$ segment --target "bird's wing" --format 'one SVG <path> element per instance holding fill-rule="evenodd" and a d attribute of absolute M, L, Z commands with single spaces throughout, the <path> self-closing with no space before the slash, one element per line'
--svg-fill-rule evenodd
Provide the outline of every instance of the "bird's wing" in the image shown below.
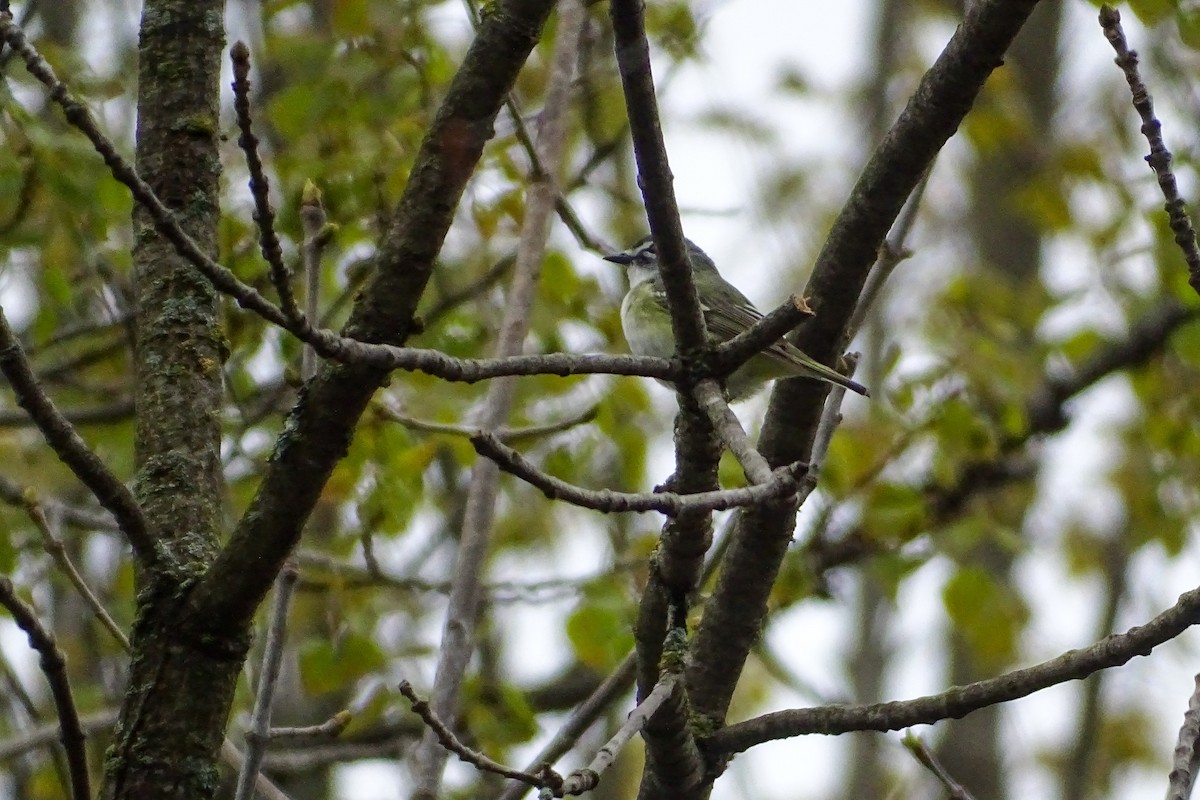
<path fill-rule="evenodd" d="M 736 305 L 728 305 L 719 309 L 704 307 L 706 327 L 712 339 L 719 342 L 725 342 L 762 320 L 764 316 L 747 301 Z M 764 354 L 786 364 L 794 364 L 799 359 L 802 363 L 807 360 L 799 350 L 781 338 L 764 349 Z M 798 353 L 802 357 L 797 359 Z"/>
<path fill-rule="evenodd" d="M 726 341 L 760 321 L 764 316 L 747 301 L 736 304 L 730 304 L 717 308 L 710 307 L 702 303 L 706 326 L 711 337 L 720 343 Z"/>
<path fill-rule="evenodd" d="M 763 319 L 763 315 L 747 300 L 736 305 L 729 305 L 719 309 L 704 307 L 705 321 L 710 337 L 717 342 L 724 342 Z M 786 340 L 781 338 L 762 350 L 763 354 L 790 368 L 802 367 L 800 371 L 814 372 L 836 382 L 832 376 L 841 376 L 837 372 L 812 359 Z"/>
<path fill-rule="evenodd" d="M 815 377 L 842 386 L 865 396 L 869 396 L 866 388 L 829 367 L 816 361 L 783 338 L 763 350 L 763 354 L 787 368 L 788 374 Z M 709 336 L 717 342 L 724 342 L 760 321 L 764 316 L 738 291 L 735 296 L 737 302 L 715 308 L 701 303 Z M 665 305 L 665 291 L 662 299 Z"/>

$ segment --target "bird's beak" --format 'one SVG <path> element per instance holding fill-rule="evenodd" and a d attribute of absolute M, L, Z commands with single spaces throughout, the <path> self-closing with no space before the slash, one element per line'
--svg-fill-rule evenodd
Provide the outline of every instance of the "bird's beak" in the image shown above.
<path fill-rule="evenodd" d="M 624 266 L 628 266 L 633 261 L 633 257 L 626 252 L 619 252 L 604 256 L 603 257 L 604 260 Z"/>

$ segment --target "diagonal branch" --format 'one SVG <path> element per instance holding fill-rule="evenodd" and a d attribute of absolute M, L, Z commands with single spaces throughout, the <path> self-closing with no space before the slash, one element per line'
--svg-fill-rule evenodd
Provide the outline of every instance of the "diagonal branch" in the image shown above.
<path fill-rule="evenodd" d="M 528 785 L 541 787 L 544 783 L 544 775 L 517 770 L 497 762 L 479 751 L 472 749 L 462 742 L 445 722 L 441 720 L 428 701 L 421 699 L 408 681 L 404 680 L 397 686 L 400 693 L 409 701 L 412 711 L 420 717 L 437 742 L 449 752 L 482 771 L 522 781 Z"/>
<path fill-rule="evenodd" d="M 394 212 L 391 225 L 380 241 L 370 282 L 357 299 L 344 333 L 357 339 L 394 345 L 403 343 L 415 328 L 413 317 L 467 181 L 478 163 L 503 99 L 540 34 L 554 0 L 499 0 L 483 21 L 415 157 L 409 180 Z M 277 572 L 295 543 L 334 466 L 343 457 L 355 427 L 376 388 L 386 379 L 387 369 L 370 365 L 326 365 L 308 383 L 291 415 L 256 495 L 222 551 L 189 599 L 199 619 L 223 625 L 247 620 L 269 589 Z"/>
<path fill-rule="evenodd" d="M 1162 136 L 1162 124 L 1155 116 L 1151 97 L 1139 74 L 1137 52 L 1129 49 L 1121 23 L 1119 10 L 1104 4 L 1099 14 L 1099 20 L 1107 39 L 1117 55 L 1115 61 L 1124 73 L 1132 95 L 1132 102 L 1142 121 L 1141 131 L 1149 143 L 1150 153 L 1145 159 L 1155 174 L 1165 201 L 1164 205 L 1176 243 L 1182 250 L 1189 269 L 1189 284 L 1200 294 L 1200 252 L 1197 248 L 1196 234 L 1182 197 L 1171 165 L 1173 158 Z"/>
<path fill-rule="evenodd" d="M 86 738 L 83 732 L 67 675 L 65 658 L 52 636 L 42 625 L 33 609 L 16 595 L 12 582 L 5 578 L 0 578 L 0 602 L 10 613 L 21 630 L 26 633 L 30 645 L 40 656 L 40 666 L 49 684 L 59 718 L 60 732 L 59 738 L 66 752 L 74 800 L 87 800 L 91 795 L 85 747 Z"/>
<path fill-rule="evenodd" d="M 112 533 L 119 533 L 120 529 L 110 514 L 91 508 L 83 508 L 68 504 L 60 500 L 42 501 L 42 505 L 63 524 L 86 530 L 97 530 Z M 24 506 L 27 488 L 0 474 L 0 502 L 13 506 Z"/>
<path fill-rule="evenodd" d="M 8 380 L 15 394 L 18 405 L 27 412 L 58 457 L 94 495 L 99 503 L 115 517 L 119 526 L 132 545 L 141 563 L 149 565 L 160 564 L 165 555 L 157 541 L 151 536 L 140 507 L 130 491 L 90 449 L 40 386 L 2 309 L 0 309 L 0 371 Z"/>
<path fill-rule="evenodd" d="M 569 750 L 598 717 L 602 715 L 615 700 L 626 692 L 633 681 L 636 663 L 634 653 L 630 653 L 613 672 L 589 697 L 586 701 L 578 706 L 565 723 L 531 761 L 525 772 L 532 772 L 542 764 L 554 762 Z M 496 800 L 519 800 L 527 791 L 527 785 L 511 780 Z"/>
<path fill-rule="evenodd" d="M 721 376 L 731 373 L 756 354 L 760 352 L 794 329 L 804 320 L 813 315 L 804 298 L 792 294 L 784 303 L 767 314 L 751 327 L 714 347 L 712 360 L 715 375 Z"/>
<path fill-rule="evenodd" d="M 753 484 L 764 484 L 772 481 L 772 470 L 760 453 L 750 444 L 748 437 L 740 422 L 723 396 L 721 390 L 714 379 L 706 378 L 697 383 L 694 392 L 696 400 L 709 419 L 718 437 L 733 454 L 741 466 L 748 480 Z"/>
<path fill-rule="evenodd" d="M 1194 756 L 1200 736 L 1200 675 L 1196 675 L 1193 692 L 1189 698 L 1188 707 L 1178 734 L 1176 746 L 1173 751 L 1172 768 L 1168 777 L 1168 791 L 1167 800 L 1187 800 L 1192 797 L 1195 780 Z"/>
<path fill-rule="evenodd" d="M 1125 633 L 1111 635 L 1084 649 L 1072 650 L 1040 664 L 917 699 L 857 706 L 830 706 L 779 711 L 727 727 L 716 733 L 706 743 L 709 753 L 715 756 L 731 755 L 768 741 L 812 733 L 835 734 L 853 731 L 880 731 L 897 730 L 917 724 L 932 724 L 945 719 L 957 719 L 984 707 L 1021 698 L 1067 681 L 1081 679 L 1101 670 L 1123 665 L 1135 657 L 1148 655 L 1154 648 L 1178 636 L 1190 627 L 1200 623 L 1200 588 L 1182 594 L 1174 606 L 1143 625 L 1132 628 Z"/>
<path fill-rule="evenodd" d="M 1036 5 L 1036 0 L 981 0 L 970 5 L 966 17 L 870 160 L 835 223 L 818 259 L 805 294 L 816 314 L 801 327 L 800 348 L 820 361 L 842 349 L 844 333 L 884 237 L 938 151 L 958 128 L 990 73 L 1002 62 L 1005 51 Z M 765 507 L 741 515 L 715 589 L 694 639 L 688 679 L 696 712 L 708 716 L 714 724 L 721 724 L 749 651 L 757 639 L 767 608 L 767 597 L 790 541 L 795 522 L 795 514 Z M 783 381 L 776 386 L 758 446 L 771 465 L 806 459 L 826 394 L 803 381 Z"/>
<path fill-rule="evenodd" d="M 604 772 L 612 766 L 622 749 L 634 735 L 648 728 L 651 721 L 668 700 L 678 701 L 682 695 L 678 673 L 666 673 L 650 693 L 628 716 L 625 722 L 585 767 L 572 772 L 564 781 L 561 791 L 564 796 L 582 795 L 596 788 Z"/>
<path fill-rule="evenodd" d="M 131 165 L 118 153 L 110 140 L 100 131 L 98 123 L 90 112 L 57 77 L 49 64 L 29 42 L 23 30 L 6 15 L 0 14 L 0 40 L 6 41 L 23 59 L 29 72 L 49 89 L 49 97 L 61 107 L 67 120 L 87 137 L 117 180 L 126 186 L 139 204 L 149 213 L 158 231 L 220 291 L 236 300 L 240 306 L 257 313 L 265 319 L 286 329 L 291 329 L 287 316 L 252 287 L 238 280 L 232 272 L 217 262 L 185 231 L 175 215 Z"/>

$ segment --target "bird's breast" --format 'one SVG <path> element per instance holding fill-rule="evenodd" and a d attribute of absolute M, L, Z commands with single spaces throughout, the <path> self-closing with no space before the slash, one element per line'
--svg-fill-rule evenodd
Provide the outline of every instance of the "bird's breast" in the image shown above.
<path fill-rule="evenodd" d="M 653 300 L 647 297 L 640 298 L 641 302 L 634 302 L 640 290 L 631 290 L 622 301 L 621 312 L 622 327 L 630 350 L 634 355 L 651 356 L 670 359 L 674 353 L 674 345 L 669 330 L 665 337 L 651 333 L 660 329 L 663 321 L 655 312 Z"/>

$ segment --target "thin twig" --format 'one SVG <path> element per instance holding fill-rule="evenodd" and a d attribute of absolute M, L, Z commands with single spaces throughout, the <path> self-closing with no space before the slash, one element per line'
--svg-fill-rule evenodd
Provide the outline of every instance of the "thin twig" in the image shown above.
<path fill-rule="evenodd" d="M 298 727 L 281 727 L 271 728 L 268 733 L 268 738 L 273 742 L 280 740 L 313 739 L 330 739 L 337 738 L 353 720 L 353 714 L 348 710 L 341 710 L 322 724 Z"/>
<path fill-rule="evenodd" d="M 534 180 L 549 177 L 554 180 L 553 170 L 547 168 L 545 159 L 530 134 L 514 94 L 510 91 L 505 98 L 505 106 L 513 123 L 516 139 L 530 160 Z M 580 247 L 601 254 L 606 254 L 612 250 L 590 234 L 562 191 L 556 185 L 554 189 L 554 206 L 560 220 L 576 240 Z M 472 26 L 476 31 L 479 26 L 480 16 L 474 0 L 464 0 Z"/>
<path fill-rule="evenodd" d="M 268 627 L 257 691 L 249 729 L 246 734 L 244 760 L 239 773 L 234 800 L 253 800 L 255 784 L 269 738 L 272 701 L 281 666 L 290 602 L 298 576 L 298 569 L 290 562 L 285 564 L 276 582 L 275 598 Z"/>
<path fill-rule="evenodd" d="M 963 786 L 956 781 L 928 748 L 922 739 L 910 731 L 902 739 L 903 745 L 921 765 L 925 767 L 942 785 L 949 800 L 974 800 L 973 795 Z"/>
<path fill-rule="evenodd" d="M 43 547 L 67 577 L 101 624 L 126 652 L 130 651 L 130 643 L 128 638 L 87 584 L 71 560 L 61 540 L 56 536 L 44 511 L 32 490 L 27 490 L 25 494 L 25 509 L 31 520 L 42 535 Z"/>
<path fill-rule="evenodd" d="M 762 456 L 751 444 L 740 422 L 729 406 L 715 380 L 710 378 L 699 381 L 694 390 L 696 400 L 711 422 L 717 435 L 735 457 L 742 468 L 748 480 L 753 484 L 765 484 L 774 480 L 774 474 L 766 460 Z"/>
<path fill-rule="evenodd" d="M 620 752 L 632 737 L 641 732 L 660 707 L 670 698 L 678 683 L 679 675 L 667 672 L 650 693 L 628 716 L 620 728 L 598 752 L 587 766 L 572 773 L 565 779 L 561 791 L 563 795 L 581 795 L 596 788 L 602 775 L 615 761 Z"/>
<path fill-rule="evenodd" d="M 408 681 L 402 681 L 398 687 L 401 694 L 410 702 L 413 712 L 420 716 L 439 744 L 465 762 L 474 766 L 480 770 L 511 778 L 539 788 L 544 785 L 543 777 L 530 772 L 513 769 L 491 759 L 482 753 L 472 749 L 463 744 L 433 710 L 428 702 L 420 698 Z"/>
<path fill-rule="evenodd" d="M 319 310 L 322 254 L 332 235 L 333 227 L 328 224 L 325 210 L 321 201 L 321 192 L 312 181 L 306 181 L 302 194 L 299 216 L 304 236 L 301 249 L 304 275 L 306 279 L 306 317 L 311 320 L 319 320 Z M 313 346 L 306 344 L 302 352 L 301 376 L 303 381 L 309 381 L 317 372 L 317 354 Z"/>
<path fill-rule="evenodd" d="M 502 257 L 490 266 L 480 277 L 457 290 L 451 291 L 439 300 L 426 312 L 421 315 L 426 327 L 430 326 L 460 304 L 485 292 L 507 275 L 517 261 L 514 254 Z"/>
<path fill-rule="evenodd" d="M 917 214 L 933 168 L 932 163 L 906 201 L 882 245 L 865 283 L 854 311 L 848 324 L 846 338 L 851 340 L 861 327 L 880 296 L 888 280 L 898 265 L 910 255 L 906 243 L 916 220 Z"/>
<path fill-rule="evenodd" d="M 755 505 L 774 499 L 785 497 L 795 491 L 796 481 L 808 470 L 805 463 L 792 464 L 767 473 L 765 481 L 747 487 L 689 494 L 666 492 L 628 493 L 609 490 L 591 490 L 576 486 L 543 472 L 516 451 L 506 446 L 493 435 L 481 432 L 470 438 L 477 452 L 493 461 L 505 471 L 524 480 L 540 490 L 550 499 L 562 500 L 584 508 L 609 513 L 655 511 L 674 517 L 686 512 L 707 512 Z"/>
<path fill-rule="evenodd" d="M 23 710 L 30 723 L 41 723 L 43 719 L 42 711 L 27 690 L 14 670 L 10 660 L 0 653 L 0 672 L 11 703 L 10 711 Z M 62 786 L 69 786 L 71 782 L 70 773 L 61 747 L 51 748 L 51 759 L 56 776 Z M 50 744 L 54 744 L 61 737 L 61 726 L 56 719 L 54 725 L 55 735 L 51 737 Z"/>
<path fill-rule="evenodd" d="M 36 725 L 14 733 L 11 737 L 0 741 L 0 762 L 6 762 L 33 750 L 51 745 L 61 740 L 61 727 L 59 722 L 55 721 Z M 118 718 L 118 709 L 112 708 L 84 714 L 80 716 L 80 726 L 86 737 L 112 730 Z"/>
<path fill-rule="evenodd" d="M 560 421 L 516 428 L 501 427 L 492 433 L 501 442 L 512 443 L 542 437 L 561 432 L 586 424 L 594 420 L 598 410 L 598 406 L 591 406 L 576 414 Z M 377 417 L 396 422 L 412 430 L 430 433 L 445 434 L 469 437 L 479 432 L 478 426 L 460 425 L 428 421 L 409 416 L 390 406 L 385 402 L 381 401 L 373 404 L 373 409 Z"/>
<path fill-rule="evenodd" d="M 845 387 L 834 385 L 830 391 L 815 433 L 810 458 L 810 476 L 815 480 L 831 445 L 833 435 L 842 420 L 841 407 L 846 391 Z M 858 363 L 858 354 L 849 354 L 845 359 L 848 366 L 847 377 L 853 377 Z"/>
<path fill-rule="evenodd" d="M 300 565 L 328 572 L 329 576 L 313 576 L 311 569 L 303 574 L 297 585 L 299 590 L 312 589 L 382 587 L 415 593 L 447 594 L 451 588 L 448 581 L 434 582 L 412 577 L 394 575 L 383 569 L 344 563 L 327 554 L 301 550 L 293 556 Z M 588 584 L 642 567 L 645 562 L 639 559 L 629 559 L 615 562 L 597 573 L 568 578 L 554 578 L 537 581 L 489 581 L 484 583 L 483 589 L 488 604 L 504 604 L 522 602 L 533 603 L 565 596 L 577 596 Z"/>
<path fill-rule="evenodd" d="M 634 680 L 637 656 L 632 651 L 592 694 L 580 704 L 554 736 L 530 762 L 525 772 L 533 772 L 545 764 L 552 763 L 569 751 L 588 728 L 616 699 L 628 691 Z M 519 800 L 528 790 L 524 783 L 510 782 L 496 800 Z"/>
<path fill-rule="evenodd" d="M 1165 200 L 1165 208 L 1176 243 L 1181 249 L 1189 268 L 1189 284 L 1200 294 L 1200 252 L 1197 248 L 1195 231 L 1183 200 L 1179 193 L 1176 179 L 1171 167 L 1172 157 L 1163 140 L 1160 121 L 1155 117 L 1152 100 L 1139 72 L 1137 52 L 1128 48 L 1119 13 L 1114 7 L 1104 5 L 1099 12 L 1099 19 L 1105 35 L 1117 55 L 1115 61 L 1122 70 L 1131 91 L 1133 105 L 1142 120 L 1141 131 L 1150 145 L 1150 152 L 1146 160 L 1156 176 Z"/>
<path fill-rule="evenodd" d="M 227 736 L 223 741 L 219 753 L 222 762 L 229 766 L 240 774 L 246 759 L 242 753 Z M 266 800 L 290 800 L 289 796 L 280 789 L 276 785 L 260 772 L 255 783 L 255 790 Z"/>
<path fill-rule="evenodd" d="M 250 52 L 246 44 L 239 40 L 232 47 L 230 51 L 234 80 L 232 84 L 235 115 L 240 132 L 238 143 L 244 154 L 250 178 L 249 185 L 255 206 L 253 218 L 259 230 L 260 251 L 268 266 L 268 276 L 278 295 L 283 313 L 290 318 L 298 319 L 300 314 L 291 285 L 291 272 L 284 261 L 281 245 L 275 229 L 275 212 L 269 197 L 269 180 L 258 152 L 259 140 L 253 131 L 250 109 Z"/>
<path fill-rule="evenodd" d="M 70 424 L 78 426 L 129 422 L 134 416 L 134 401 L 121 399 L 109 405 L 62 409 L 62 415 Z M 36 425 L 26 413 L 14 412 L 0 412 L 0 428 L 16 428 Z"/>
<path fill-rule="evenodd" d="M 65 750 L 71 782 L 73 800 L 89 800 L 91 795 L 86 752 L 86 741 L 65 669 L 65 657 L 57 646 L 52 634 L 43 627 L 34 610 L 16 595 L 12 581 L 0 576 L 0 602 L 10 613 L 18 626 L 27 635 L 30 646 L 40 655 L 39 665 L 50 687 L 60 724 L 60 740 Z"/>
<path fill-rule="evenodd" d="M 110 514 L 102 511 L 82 508 L 66 504 L 59 500 L 43 501 L 44 506 L 60 518 L 64 524 L 87 530 L 96 530 L 114 533 L 119 533 L 120 529 Z M 0 476 L 0 501 L 16 507 L 24 507 L 25 488 L 5 476 Z"/>

